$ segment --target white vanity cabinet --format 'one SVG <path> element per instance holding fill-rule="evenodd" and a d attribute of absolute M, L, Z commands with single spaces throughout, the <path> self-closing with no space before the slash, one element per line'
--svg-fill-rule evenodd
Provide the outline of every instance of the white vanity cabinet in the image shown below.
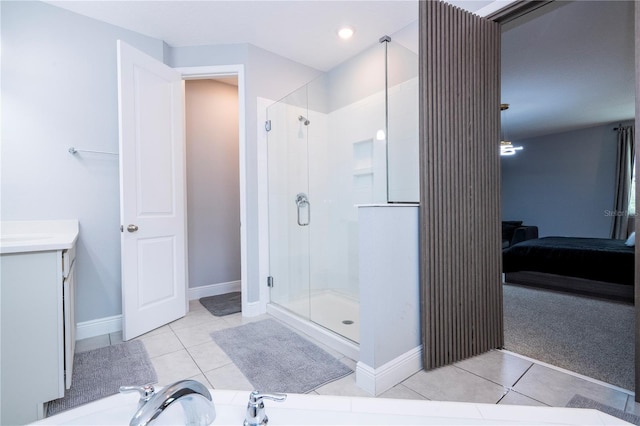
<path fill-rule="evenodd" d="M 43 418 L 45 402 L 63 397 L 70 385 L 75 344 L 74 293 L 75 245 L 78 232 L 77 221 L 70 221 L 71 234 L 55 233 L 50 231 L 34 233 L 34 223 L 25 233 L 11 232 L 11 225 L 1 224 L 0 284 L 1 328 L 0 338 L 1 352 L 0 363 L 1 399 L 0 424 L 25 424 Z"/>

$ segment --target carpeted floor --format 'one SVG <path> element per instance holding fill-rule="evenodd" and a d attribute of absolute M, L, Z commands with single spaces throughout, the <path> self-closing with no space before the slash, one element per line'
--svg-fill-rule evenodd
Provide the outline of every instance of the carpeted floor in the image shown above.
<path fill-rule="evenodd" d="M 635 323 L 634 306 L 627 304 L 511 285 L 504 285 L 504 313 L 505 349 L 630 390 L 634 390 L 634 331 Z"/>
<path fill-rule="evenodd" d="M 142 342 L 135 340 L 75 354 L 72 382 L 71 388 L 65 392 L 65 397 L 49 402 L 47 408 L 47 417 L 60 412 L 108 396 L 118 394 L 120 385 L 141 385 L 157 382 L 157 376 Z"/>
<path fill-rule="evenodd" d="M 350 368 L 316 345 L 274 320 L 267 319 L 224 330 L 216 331 L 211 334 L 213 339 L 229 356 L 256 389 L 265 392 L 307 393 L 323 385 L 352 373 Z"/>

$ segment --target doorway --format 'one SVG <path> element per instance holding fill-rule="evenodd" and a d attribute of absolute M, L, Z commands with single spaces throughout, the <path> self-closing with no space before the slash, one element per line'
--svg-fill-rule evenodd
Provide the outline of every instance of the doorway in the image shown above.
<path fill-rule="evenodd" d="M 502 102 L 511 104 L 508 115 L 503 115 L 504 137 L 525 148 L 514 155 L 502 157 L 502 220 L 516 220 L 539 227 L 539 237 L 609 238 L 611 218 L 603 214 L 613 200 L 616 148 L 614 124 L 634 118 L 627 105 L 633 105 L 633 2 L 555 2 L 503 25 L 502 62 Z M 633 391 L 633 306 L 603 301 L 590 301 L 579 296 L 511 286 L 505 289 L 505 349 Z M 588 321 L 595 309 L 623 318 L 605 327 L 602 313 Z M 544 114 L 564 119 L 542 121 L 534 106 L 545 105 Z M 526 319 L 532 311 L 546 320 L 531 327 Z M 550 88 L 555 94 L 554 102 L 544 102 L 545 95 Z M 584 95 L 590 96 L 590 110 L 581 109 L 587 103 L 579 97 Z M 608 81 L 628 84 L 623 90 Z M 547 276 L 537 285 L 546 285 L 552 278 Z M 555 306 L 562 307 L 556 315 L 551 315 Z M 537 67 L 542 64 L 554 64 L 543 70 Z M 572 342 L 583 330 L 590 331 Z M 591 77 L 597 77 L 597 84 L 589 83 Z M 616 337 L 624 344 L 612 344 Z M 612 66 L 612 71 L 607 71 L 605 66 Z M 543 309 L 533 307 L 539 303 Z M 557 281 L 564 284 L 564 278 Z"/>
<path fill-rule="evenodd" d="M 187 212 L 188 291 L 190 300 L 208 296 L 240 291 L 241 283 L 240 193 L 239 133 L 238 98 L 238 76 L 224 76 L 205 79 L 185 80 L 185 109 Z"/>
<path fill-rule="evenodd" d="M 128 223 L 127 233 L 123 233 L 121 258 L 123 273 L 123 339 L 127 340 L 183 316 L 188 308 L 188 300 L 199 298 L 198 292 L 187 295 L 188 286 L 186 234 L 187 230 L 186 203 L 186 148 L 184 138 L 184 80 L 205 79 L 233 76 L 237 79 L 238 170 L 240 229 L 240 280 L 242 311 L 248 306 L 246 298 L 246 211 L 244 202 L 246 191 L 244 81 L 244 65 L 173 68 L 118 40 L 118 71 L 121 177 L 121 224 Z M 164 286 L 164 292 L 158 298 L 158 283 Z M 215 287 L 214 294 L 229 292 Z M 144 272 L 143 280 L 139 280 L 140 271 Z M 152 307 L 155 311 L 152 316 L 148 312 Z M 140 303 L 141 295 L 147 298 Z M 200 286 L 210 291 L 210 286 Z"/>
<path fill-rule="evenodd" d="M 240 274 L 238 280 L 217 282 L 197 281 L 189 277 L 188 297 L 186 302 L 208 296 L 236 291 L 241 291 L 242 314 L 246 316 L 257 315 L 255 303 L 250 303 L 247 297 L 248 292 L 247 281 L 247 250 L 248 244 L 246 228 L 247 219 L 246 206 L 246 175 L 245 88 L 244 64 L 231 65 L 175 68 L 181 74 L 186 86 L 190 82 L 194 82 L 202 80 L 212 82 L 212 86 L 217 84 L 219 88 L 225 89 L 224 85 L 232 87 L 231 92 L 235 92 L 236 104 L 223 106 L 223 112 L 235 117 L 235 128 L 237 132 L 237 141 L 236 156 L 237 172 L 234 177 L 236 181 L 220 183 L 220 186 L 226 186 L 225 192 L 229 197 L 233 190 L 229 187 L 234 185 L 238 188 L 237 193 L 236 219 L 236 235 L 239 235 L 239 254 Z M 201 255 L 195 254 L 203 261 L 211 261 L 211 254 L 206 252 L 206 243 Z M 199 184 L 206 189 L 218 184 L 217 182 L 203 182 Z M 211 197 L 213 193 L 209 192 L 209 202 L 218 203 Z M 234 221 L 233 217 L 227 216 L 226 224 Z M 233 229 L 224 231 L 233 236 Z M 226 269 L 222 274 L 229 274 L 231 269 Z M 212 278 L 216 281 L 226 278 Z M 237 262 L 238 249 L 235 252 Z M 198 267 L 199 261 L 193 267 Z M 226 87 L 228 93 L 230 87 Z M 191 171 L 187 170 L 188 176 Z"/>

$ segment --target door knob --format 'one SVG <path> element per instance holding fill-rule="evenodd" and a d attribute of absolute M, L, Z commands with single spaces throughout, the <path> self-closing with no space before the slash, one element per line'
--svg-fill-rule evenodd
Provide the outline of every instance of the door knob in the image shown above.
<path fill-rule="evenodd" d="M 133 224 L 131 224 L 127 226 L 127 228 L 128 232 L 132 232 L 132 233 L 137 231 L 138 230 L 138 226 Z"/>

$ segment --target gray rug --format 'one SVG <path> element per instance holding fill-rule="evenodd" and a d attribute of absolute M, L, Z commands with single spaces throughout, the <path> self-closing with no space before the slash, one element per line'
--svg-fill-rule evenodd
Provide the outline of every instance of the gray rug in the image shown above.
<path fill-rule="evenodd" d="M 520 354 L 630 390 L 634 390 L 634 331 L 635 323 L 634 306 L 625 303 L 590 298 L 556 292 L 509 285 L 504 285 L 504 311 L 505 349 Z"/>
<path fill-rule="evenodd" d="M 567 407 L 578 408 L 595 409 L 628 422 L 636 425 L 640 425 L 640 416 L 629 413 L 623 411 L 577 394 L 568 402 Z"/>
<path fill-rule="evenodd" d="M 140 385 L 157 382 L 157 376 L 142 342 L 138 341 L 130 341 L 119 344 L 75 354 L 74 361 L 72 384 L 71 388 L 67 390 L 64 397 L 50 402 L 47 407 L 47 417 L 62 411 L 118 393 L 120 385 Z"/>
<path fill-rule="evenodd" d="M 212 332 L 212 338 L 228 355 L 258 391 L 266 392 L 307 393 L 323 385 L 352 373 L 351 369 L 325 351 L 274 320 L 268 319 L 228 329 Z"/>
<path fill-rule="evenodd" d="M 225 294 L 200 298 L 199 301 L 209 312 L 215 316 L 224 316 L 236 313 L 241 312 L 241 292 L 232 292 Z"/>

